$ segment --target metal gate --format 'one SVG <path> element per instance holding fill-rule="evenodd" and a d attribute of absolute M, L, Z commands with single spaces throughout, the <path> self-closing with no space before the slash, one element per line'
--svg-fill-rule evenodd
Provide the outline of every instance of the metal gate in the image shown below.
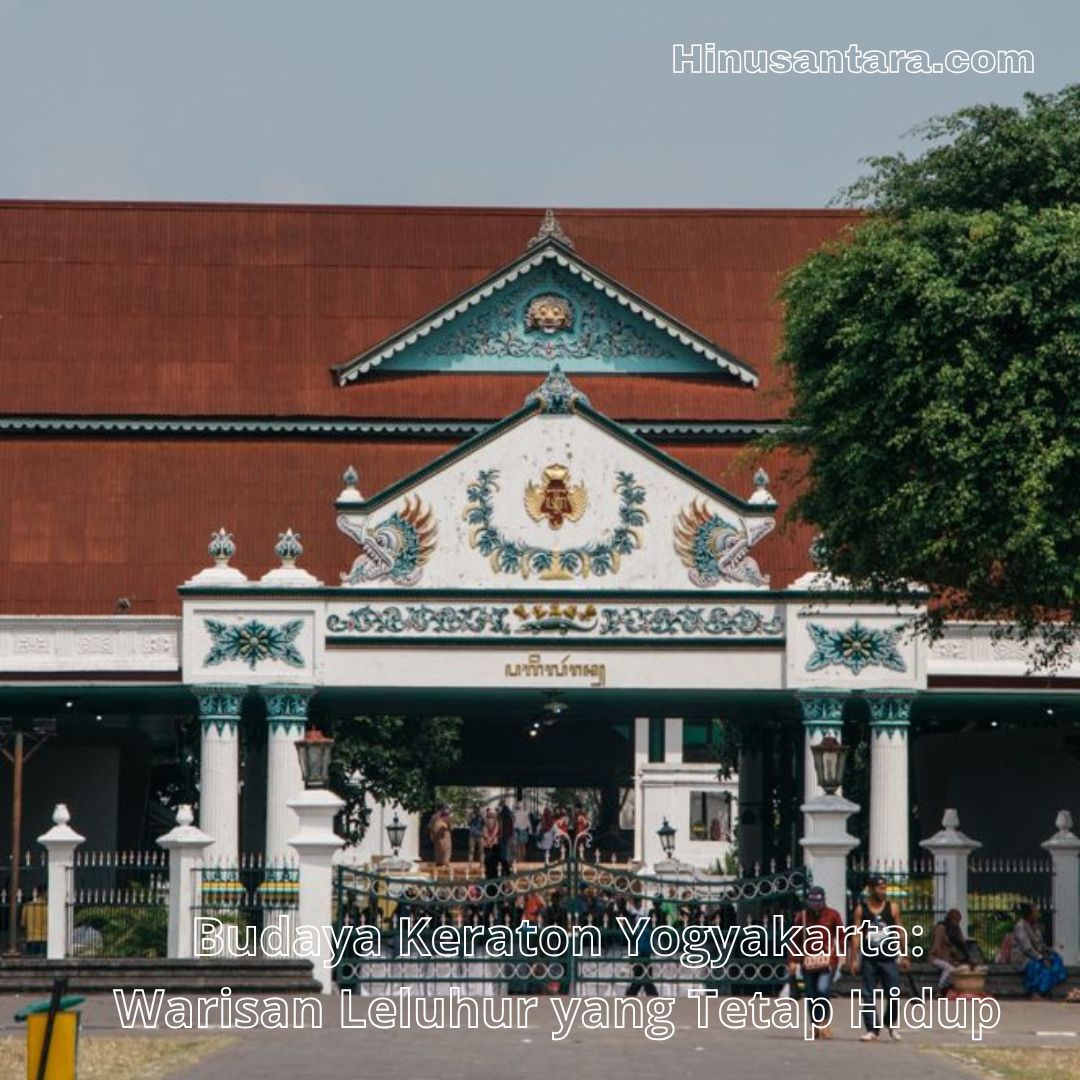
<path fill-rule="evenodd" d="M 778 949 L 767 955 L 736 952 L 722 959 L 717 949 L 703 962 L 689 967 L 680 956 L 646 948 L 635 957 L 628 955 L 627 925 L 648 925 L 650 943 L 658 939 L 657 927 L 764 925 L 773 930 L 775 916 L 788 923 L 808 885 L 806 870 L 796 867 L 756 877 L 731 879 L 691 872 L 648 875 L 587 859 L 587 838 L 564 844 L 558 861 L 501 877 L 450 880 L 418 875 L 394 875 L 344 866 L 337 870 L 337 925 L 358 928 L 343 935 L 335 969 L 339 987 L 365 995 L 413 994 L 422 997 L 449 993 L 452 987 L 467 996 L 558 994 L 613 996 L 642 991 L 667 997 L 684 996 L 691 987 L 713 988 L 722 993 L 738 993 L 779 986 L 786 976 L 786 960 Z M 525 923 L 539 952 L 528 951 L 528 942 L 508 956 L 506 948 L 508 933 Z M 468 938 L 450 955 L 435 942 Z M 405 916 L 413 920 L 403 941 L 402 930 Z M 459 933 L 438 935 L 441 927 L 456 927 Z M 551 954 L 563 939 L 567 947 Z"/>

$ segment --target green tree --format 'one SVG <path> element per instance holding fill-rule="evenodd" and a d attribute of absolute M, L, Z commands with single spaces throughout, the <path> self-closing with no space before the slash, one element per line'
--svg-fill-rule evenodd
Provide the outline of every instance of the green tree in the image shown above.
<path fill-rule="evenodd" d="M 365 801 L 368 793 L 378 802 L 398 802 L 408 811 L 429 809 L 436 799 L 433 778 L 436 771 L 455 765 L 460 759 L 459 737 L 461 718 L 444 716 L 356 716 L 334 720 L 331 733 L 335 741 L 330 773 L 330 786 L 346 803 L 342 813 L 343 834 L 349 843 L 355 843 L 364 835 L 370 815 Z"/>
<path fill-rule="evenodd" d="M 870 207 L 865 221 L 797 267 L 784 282 L 785 324 L 781 358 L 791 371 L 796 445 L 807 455 L 805 482 L 793 513 L 818 528 L 826 567 L 884 601 L 899 599 L 908 581 L 926 585 L 932 597 L 923 627 L 938 633 L 945 618 L 969 616 L 1015 625 L 1021 638 L 1040 637 L 1047 661 L 1075 636 L 1080 592 L 1080 486 L 1076 482 L 1080 434 L 1080 394 L 1075 393 L 1080 343 L 1080 86 L 1055 95 L 1027 98 L 1024 110 L 990 106 L 967 109 L 921 129 L 932 140 L 948 139 L 912 162 L 901 156 L 872 160 L 872 172 L 847 193 Z"/>

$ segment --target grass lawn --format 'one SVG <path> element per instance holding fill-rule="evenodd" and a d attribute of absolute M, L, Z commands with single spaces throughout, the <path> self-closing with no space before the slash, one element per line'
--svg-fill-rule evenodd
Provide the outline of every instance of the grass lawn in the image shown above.
<path fill-rule="evenodd" d="M 178 1069 L 192 1064 L 223 1047 L 233 1040 L 227 1036 L 192 1037 L 83 1035 L 79 1038 L 78 1080 L 156 1080 L 170 1076 Z M 0 1077 L 21 1080 L 26 1075 L 25 1046 L 23 1037 L 1 1037 L 0 1042 Z"/>
<path fill-rule="evenodd" d="M 974 1066 L 986 1075 L 1002 1077 L 1006 1080 L 1080 1080 L 1080 1049 L 1034 1048 L 978 1048 L 950 1049 L 943 1051 L 948 1056 Z"/>

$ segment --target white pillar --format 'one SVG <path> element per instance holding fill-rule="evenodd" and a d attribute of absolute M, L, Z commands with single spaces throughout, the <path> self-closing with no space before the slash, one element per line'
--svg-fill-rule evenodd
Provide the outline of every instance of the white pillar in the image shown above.
<path fill-rule="evenodd" d="M 204 685 L 191 688 L 198 701 L 201 726 L 199 821 L 201 827 L 215 842 L 207 858 L 226 866 L 236 866 L 239 848 L 239 723 L 246 687 L 238 685 Z"/>
<path fill-rule="evenodd" d="M 181 805 L 176 816 L 176 827 L 157 839 L 157 844 L 169 853 L 169 899 L 167 953 L 169 959 L 191 959 L 194 955 L 193 912 L 197 886 L 195 870 L 206 852 L 214 843 L 214 838 L 193 825 L 194 816 L 190 805 Z"/>
<path fill-rule="evenodd" d="M 332 967 L 333 957 L 321 928 L 332 924 L 334 887 L 332 857 L 345 843 L 333 830 L 334 818 L 344 804 L 343 800 L 326 789 L 312 789 L 303 792 L 287 804 L 299 817 L 299 831 L 287 841 L 297 853 L 299 861 L 299 888 L 297 925 L 320 928 L 318 936 L 320 955 L 313 959 L 313 977 L 320 981 L 323 995 L 333 992 Z"/>
<path fill-rule="evenodd" d="M 280 685 L 259 687 L 266 704 L 268 729 L 265 858 L 267 867 L 280 866 L 289 858 L 288 838 L 296 825 L 289 808 L 289 801 L 303 793 L 304 786 L 295 742 L 304 737 L 308 714 L 308 704 L 315 691 L 313 687 Z"/>
<path fill-rule="evenodd" d="M 842 743 L 842 716 L 847 690 L 804 690 L 796 694 L 802 716 L 804 735 L 804 801 L 810 802 L 824 793 L 817 781 L 813 762 L 812 747 L 829 735 Z"/>
<path fill-rule="evenodd" d="M 38 842 L 47 850 L 47 960 L 62 959 L 66 956 L 69 903 L 73 897 L 72 867 L 75 848 L 84 842 L 85 838 L 69 827 L 70 814 L 66 805 L 60 802 L 54 809 L 52 817 L 54 825 L 49 831 L 38 837 Z"/>
<path fill-rule="evenodd" d="M 858 844 L 858 840 L 846 831 L 847 818 L 859 810 L 858 805 L 838 795 L 822 794 L 802 804 L 800 808 L 804 815 L 805 834 L 799 842 L 804 851 L 806 865 L 813 883 L 824 888 L 828 905 L 846 917 L 847 904 L 846 872 L 848 855 Z"/>
<path fill-rule="evenodd" d="M 1080 964 L 1080 840 L 1072 830 L 1073 820 L 1070 811 L 1060 810 L 1055 821 L 1057 832 L 1040 846 L 1051 854 L 1053 866 L 1052 899 L 1054 944 L 1066 965 Z"/>
<path fill-rule="evenodd" d="M 681 764 L 683 760 L 683 719 L 679 717 L 667 717 L 665 721 L 665 749 L 664 758 L 666 764 Z"/>
<path fill-rule="evenodd" d="M 941 830 L 928 839 L 920 842 L 920 846 L 931 852 L 934 861 L 935 911 L 943 913 L 954 908 L 960 911 L 965 933 L 969 934 L 968 919 L 968 881 L 969 859 L 971 853 L 983 845 L 960 832 L 958 812 L 954 809 L 946 809 L 943 816 Z"/>
<path fill-rule="evenodd" d="M 882 691 L 868 692 L 867 701 L 871 716 L 870 728 L 871 748 L 869 856 L 871 869 L 884 871 L 907 872 L 909 860 L 909 787 L 908 734 L 913 696 L 909 693 Z"/>

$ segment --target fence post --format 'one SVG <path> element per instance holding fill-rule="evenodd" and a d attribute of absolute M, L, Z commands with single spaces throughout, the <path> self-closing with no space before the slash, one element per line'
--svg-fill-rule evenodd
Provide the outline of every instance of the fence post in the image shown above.
<path fill-rule="evenodd" d="M 1053 915 L 1053 935 L 1065 965 L 1076 965 L 1080 960 L 1080 840 L 1072 830 L 1073 818 L 1068 810 L 1060 810 L 1055 821 L 1057 832 L 1040 846 L 1051 854 L 1053 872 L 1052 893 Z"/>
<path fill-rule="evenodd" d="M 299 831 L 287 841 L 297 853 L 299 884 L 297 922 L 299 926 L 317 928 L 319 955 L 313 958 L 313 975 L 321 984 L 321 992 L 329 995 L 333 990 L 333 958 L 322 928 L 333 923 L 333 876 L 332 857 L 345 843 L 333 830 L 333 820 L 345 802 L 326 789 L 313 788 L 288 801 L 286 805 L 296 812 L 299 822 Z"/>
<path fill-rule="evenodd" d="M 959 819 L 957 810 L 951 808 L 944 811 L 941 830 L 928 839 L 920 842 L 920 846 L 932 853 L 934 870 L 934 898 L 935 914 L 941 915 L 954 908 L 960 911 L 965 932 L 969 930 L 968 917 L 968 881 L 969 859 L 971 853 L 982 845 L 959 830 Z"/>
<path fill-rule="evenodd" d="M 806 834 L 799 842 L 803 848 L 813 884 L 824 887 L 828 904 L 844 915 L 847 905 L 847 856 L 858 844 L 858 840 L 846 831 L 847 818 L 859 810 L 858 805 L 838 795 L 821 794 L 799 807 L 804 816 Z"/>
<path fill-rule="evenodd" d="M 192 909 L 194 896 L 194 869 L 208 847 L 214 843 L 214 838 L 193 825 L 194 817 L 191 805 L 185 804 L 180 806 L 176 816 L 177 826 L 157 839 L 158 845 L 168 852 L 169 872 L 169 886 L 168 939 L 167 956 L 171 959 L 191 959 L 194 953 Z"/>
<path fill-rule="evenodd" d="M 70 827 L 70 814 L 65 803 L 57 803 L 52 816 L 53 826 L 50 830 L 38 837 L 38 841 L 47 851 L 47 959 L 63 959 L 67 951 L 69 902 L 72 898 L 71 870 L 74 859 L 74 850 L 86 839 Z"/>

